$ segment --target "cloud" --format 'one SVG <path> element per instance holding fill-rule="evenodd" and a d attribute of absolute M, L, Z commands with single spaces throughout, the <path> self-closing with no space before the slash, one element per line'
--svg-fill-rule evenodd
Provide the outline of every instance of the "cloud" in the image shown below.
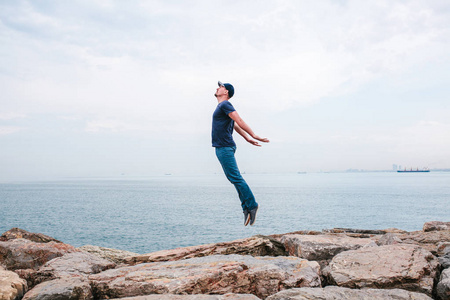
<path fill-rule="evenodd" d="M 10 113 L 0 113 L 0 120 L 6 120 L 21 119 L 27 117 L 25 116 L 27 115 L 18 113 L 14 113 L 8 112 Z"/>
<path fill-rule="evenodd" d="M 364 155 L 371 153 L 375 167 L 408 151 L 411 160 L 428 159 L 430 151 L 443 162 L 450 148 L 446 122 L 448 106 L 450 55 L 450 4 L 446 1 L 293 1 L 230 1 L 226 3 L 214 1 L 72 1 L 42 2 L 21 0 L 0 2 L 0 88 L 2 92 L 0 121 L 2 135 L 33 130 L 36 138 L 42 138 L 41 145 L 50 145 L 65 135 L 69 141 L 76 135 L 83 136 L 88 141 L 106 136 L 119 144 L 126 135 L 150 139 L 149 144 L 176 140 L 208 142 L 212 113 L 217 103 L 213 96 L 217 80 L 234 83 L 236 94 L 232 101 L 243 117 L 258 132 L 274 141 L 267 147 L 296 154 L 310 148 L 311 168 L 320 160 L 324 166 L 336 163 L 336 168 L 364 168 L 353 164 L 352 155 L 360 157 L 357 163 L 364 164 Z M 280 170 L 291 162 L 276 162 Z M 377 159 L 376 151 L 388 154 Z"/>
<path fill-rule="evenodd" d="M 266 91 L 260 102 L 269 109 L 288 109 L 294 105 L 317 101 L 330 95 L 351 93 L 372 80 L 385 76 L 400 76 L 420 64 L 435 63 L 448 51 L 448 22 L 443 11 L 421 1 L 408 3 L 380 1 L 364 3 L 353 1 L 337 4 L 333 2 L 312 3 L 291 1 L 272 2 L 268 1 L 257 5 L 247 1 L 229 3 L 227 8 L 234 13 L 223 13 L 218 4 L 203 1 L 191 6 L 181 2 L 167 4 L 162 2 L 142 3 L 97 2 L 87 3 L 82 1 L 42 6 L 29 1 L 9 8 L 19 10 L 24 17 L 15 18 L 4 13 L 2 18 L 9 31 L 19 31 L 27 35 L 24 41 L 31 49 L 18 52 L 25 59 L 22 64 L 11 65 L 10 71 L 37 81 L 42 80 L 58 85 L 64 83 L 77 85 L 96 84 L 99 77 L 108 78 L 109 85 L 101 82 L 94 90 L 114 93 L 122 76 L 122 86 L 144 93 L 147 86 L 155 91 L 159 86 L 158 78 L 183 70 L 185 80 L 196 79 L 216 81 L 211 75 L 221 74 L 246 86 L 251 95 L 263 85 Z M 84 96 L 91 102 L 101 101 L 92 94 Z M 34 70 L 25 71 L 29 65 L 37 66 Z M 79 86 L 71 93 L 82 91 L 83 86 Z M 47 99 L 55 99 L 55 95 L 43 95 Z M 54 90 L 55 86 L 47 85 L 46 90 Z M 127 76 L 140 85 L 127 81 Z M 149 77 L 146 82 L 141 77 Z M 161 88 L 158 95 L 164 94 Z"/>
<path fill-rule="evenodd" d="M 23 129 L 21 127 L 11 126 L 0 126 L 0 136 L 9 135 L 17 132 Z"/>

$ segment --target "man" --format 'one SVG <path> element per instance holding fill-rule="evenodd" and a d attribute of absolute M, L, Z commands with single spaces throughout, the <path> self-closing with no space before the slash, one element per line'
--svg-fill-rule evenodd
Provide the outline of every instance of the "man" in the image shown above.
<path fill-rule="evenodd" d="M 251 190 L 241 175 L 236 162 L 235 157 L 236 145 L 232 136 L 233 130 L 240 134 L 246 141 L 255 146 L 261 146 L 257 141 L 266 142 L 270 141 L 266 138 L 262 138 L 256 135 L 246 123 L 242 119 L 229 101 L 234 94 L 234 87 L 228 83 L 223 83 L 219 81 L 215 96 L 217 98 L 218 104 L 213 114 L 212 133 L 212 146 L 215 147 L 216 155 L 222 166 L 224 172 L 227 178 L 235 187 L 239 196 L 244 215 L 244 226 L 251 225 L 255 223 L 257 211 L 259 207 Z"/>

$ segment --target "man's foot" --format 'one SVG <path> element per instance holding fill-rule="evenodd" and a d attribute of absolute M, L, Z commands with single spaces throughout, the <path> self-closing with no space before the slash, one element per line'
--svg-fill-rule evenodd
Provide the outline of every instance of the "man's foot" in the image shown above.
<path fill-rule="evenodd" d="M 258 210 L 259 206 L 259 204 L 257 207 L 249 211 L 250 221 L 250 225 L 253 225 L 255 222 L 256 218 L 256 214 Z"/>
<path fill-rule="evenodd" d="M 248 210 L 246 209 L 243 211 L 244 215 L 244 226 L 247 226 L 249 224 L 250 220 L 250 214 Z"/>

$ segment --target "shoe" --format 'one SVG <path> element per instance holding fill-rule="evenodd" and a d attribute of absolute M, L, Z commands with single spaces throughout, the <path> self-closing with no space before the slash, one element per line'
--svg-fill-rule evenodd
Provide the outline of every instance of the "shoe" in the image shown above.
<path fill-rule="evenodd" d="M 243 213 L 244 213 L 244 226 L 247 226 L 249 224 L 250 220 L 250 214 L 248 210 L 246 208 Z"/>
<path fill-rule="evenodd" d="M 258 210 L 259 206 L 259 204 L 257 207 L 249 211 L 250 221 L 250 225 L 253 225 L 255 222 L 256 218 L 256 214 Z"/>

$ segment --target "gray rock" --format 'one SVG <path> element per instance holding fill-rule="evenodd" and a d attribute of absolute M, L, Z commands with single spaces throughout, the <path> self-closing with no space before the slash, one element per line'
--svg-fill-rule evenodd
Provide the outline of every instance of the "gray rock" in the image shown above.
<path fill-rule="evenodd" d="M 437 284 L 437 288 L 436 288 L 438 299 L 445 300 L 446 300 L 450 299 L 450 269 L 445 269 L 441 274 L 439 283 Z"/>
<path fill-rule="evenodd" d="M 20 238 L 7 241 L 0 241 L 0 264 L 4 265 L 8 270 L 27 269 L 37 269 L 44 264 L 49 261 L 64 254 L 77 251 L 73 246 L 62 243 L 55 242 L 39 243 L 30 241 L 25 239 Z"/>
<path fill-rule="evenodd" d="M 93 254 L 104 259 L 106 259 L 118 264 L 123 263 L 125 259 L 125 258 L 130 257 L 137 256 L 140 254 L 127 251 L 102 247 L 90 245 L 86 245 L 78 248 L 76 249 Z"/>
<path fill-rule="evenodd" d="M 91 288 L 89 283 L 86 279 L 82 278 L 72 277 L 65 277 L 67 278 L 62 278 L 44 282 L 38 285 L 31 290 L 25 294 L 23 300 L 93 300 Z"/>
<path fill-rule="evenodd" d="M 427 251 L 415 245 L 403 244 L 364 248 L 342 252 L 334 257 L 327 268 L 324 272 L 330 282 L 339 286 L 353 288 L 398 288 L 425 293 L 431 297 L 433 286 L 433 281 L 436 276 L 438 265 L 437 258 Z"/>
<path fill-rule="evenodd" d="M 424 294 L 397 289 L 382 290 L 378 289 L 363 289 L 365 290 L 354 289 L 332 286 L 328 286 L 324 288 L 296 288 L 282 291 L 274 295 L 268 297 L 266 300 L 322 300 L 326 299 L 341 300 L 383 300 L 387 299 L 406 300 L 429 300 L 433 299 Z"/>
<path fill-rule="evenodd" d="M 333 258 L 335 255 L 344 251 L 353 250 L 363 247 L 374 242 L 370 239 L 364 238 L 355 238 L 344 235 L 329 235 L 286 235 L 281 238 L 281 241 L 284 245 L 289 255 L 311 260 L 319 261 L 320 260 L 327 260 Z"/>
<path fill-rule="evenodd" d="M 443 256 L 438 258 L 439 262 L 440 265 L 442 269 L 446 269 L 450 268 L 450 254 L 447 254 Z"/>
<path fill-rule="evenodd" d="M 0 300 L 14 300 L 22 298 L 27 289 L 27 284 L 25 280 L 20 278 L 17 274 L 11 271 L 8 271 L 0 267 Z"/>
<path fill-rule="evenodd" d="M 319 275 L 319 266 L 317 262 L 311 262 L 297 257 L 258 257 L 235 255 L 215 255 L 176 261 L 148 263 L 108 270 L 95 275 L 89 276 L 95 298 L 118 298 L 138 296 L 152 294 L 225 294 L 229 293 L 250 294 L 263 298 L 275 293 L 282 289 L 297 287 L 319 287 L 321 283 Z"/>

